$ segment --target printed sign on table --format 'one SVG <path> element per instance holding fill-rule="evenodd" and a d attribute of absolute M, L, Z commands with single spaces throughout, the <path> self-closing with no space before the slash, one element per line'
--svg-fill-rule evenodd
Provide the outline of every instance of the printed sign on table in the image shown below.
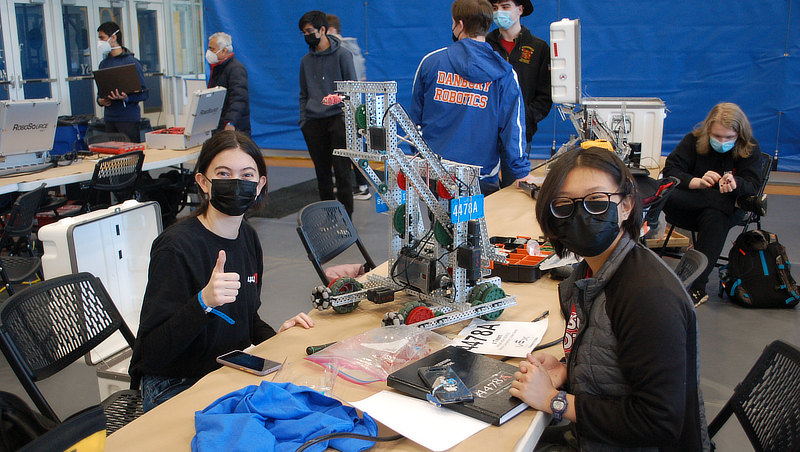
<path fill-rule="evenodd" d="M 473 319 L 470 324 L 459 333 L 453 340 L 455 346 L 469 350 L 475 353 L 515 357 L 524 357 L 540 343 L 547 329 L 548 322 L 546 318 L 535 322 L 486 321 L 479 319 Z"/>

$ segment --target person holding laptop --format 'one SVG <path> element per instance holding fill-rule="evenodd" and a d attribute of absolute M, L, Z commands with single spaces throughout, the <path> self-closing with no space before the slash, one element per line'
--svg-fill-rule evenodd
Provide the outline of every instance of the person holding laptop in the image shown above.
<path fill-rule="evenodd" d="M 135 64 L 142 90 L 136 93 L 127 93 L 116 89 L 110 92 L 107 97 L 98 97 L 97 104 L 105 108 L 104 117 L 107 133 L 123 133 L 128 136 L 131 142 L 141 142 L 140 133 L 140 126 L 141 116 L 139 104 L 148 98 L 148 93 L 145 83 L 142 64 L 131 51 L 122 46 L 122 38 L 119 26 L 113 22 L 104 22 L 98 29 L 98 49 L 104 58 L 99 65 L 99 70 L 124 65 Z"/>

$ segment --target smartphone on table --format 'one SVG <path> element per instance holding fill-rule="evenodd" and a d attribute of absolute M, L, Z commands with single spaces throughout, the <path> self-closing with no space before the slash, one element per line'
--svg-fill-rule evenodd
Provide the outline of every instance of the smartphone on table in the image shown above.
<path fill-rule="evenodd" d="M 281 363 L 262 358 L 239 350 L 235 350 L 217 357 L 216 361 L 221 364 L 227 366 L 259 376 L 267 375 L 280 369 Z"/>

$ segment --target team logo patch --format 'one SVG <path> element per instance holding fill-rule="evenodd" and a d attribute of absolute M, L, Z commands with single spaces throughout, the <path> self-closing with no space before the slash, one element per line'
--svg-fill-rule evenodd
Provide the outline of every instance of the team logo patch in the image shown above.
<path fill-rule="evenodd" d="M 521 56 L 519 61 L 527 64 L 530 63 L 530 60 L 534 52 L 534 48 L 527 46 L 523 46 L 521 49 Z"/>
<path fill-rule="evenodd" d="M 257 282 L 258 277 L 257 273 L 250 276 L 247 276 L 247 280 L 246 278 L 247 283 L 257 284 L 258 280 Z"/>

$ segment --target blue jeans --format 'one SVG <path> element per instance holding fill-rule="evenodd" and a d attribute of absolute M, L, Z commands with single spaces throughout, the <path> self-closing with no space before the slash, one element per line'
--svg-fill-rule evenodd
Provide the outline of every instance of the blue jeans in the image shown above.
<path fill-rule="evenodd" d="M 143 402 L 143 411 L 146 412 L 192 386 L 199 379 L 195 378 L 167 377 L 152 375 L 144 375 L 141 380 L 141 391 Z"/>

